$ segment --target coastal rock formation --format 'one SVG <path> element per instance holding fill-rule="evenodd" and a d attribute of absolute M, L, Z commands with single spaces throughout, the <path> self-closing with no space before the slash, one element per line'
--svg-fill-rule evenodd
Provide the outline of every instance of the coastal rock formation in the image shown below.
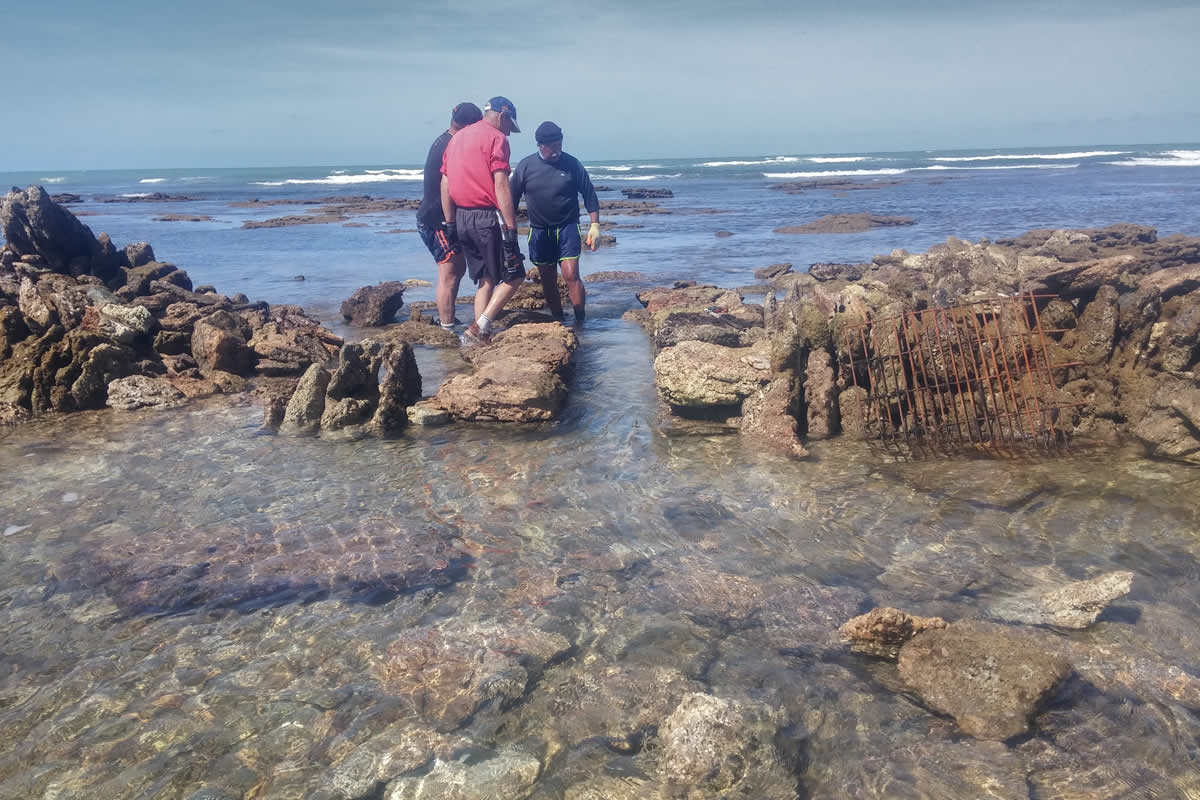
<path fill-rule="evenodd" d="M 454 376 L 445 381 L 430 402 L 434 406 L 445 410 L 454 420 L 528 422 L 546 421 L 557 417 L 565 403 L 567 393 L 564 379 L 571 369 L 578 340 L 574 333 L 555 322 L 519 324 L 497 334 L 493 343 L 466 351 L 465 356 L 475 368 L 472 373 Z"/>
<path fill-rule="evenodd" d="M 907 226 L 915 224 L 915 220 L 905 217 L 875 215 L 867 213 L 847 214 L 827 215 L 806 224 L 779 227 L 773 230 L 777 234 L 834 233 L 858 233 L 881 227 Z"/>
<path fill-rule="evenodd" d="M 408 423 L 407 408 L 421 398 L 421 380 L 411 346 L 406 342 L 386 342 L 368 339 L 360 343 L 342 345 L 332 371 L 317 363 L 310 365 L 287 400 L 280 425 L 284 430 L 298 433 L 333 432 L 342 431 L 352 436 L 370 433 L 386 437 L 397 432 Z"/>
<path fill-rule="evenodd" d="M 843 433 L 859 438 L 868 434 L 867 390 L 848 373 L 850 357 L 862 359 L 862 344 L 847 342 L 847 334 L 872 320 L 892 318 L 907 312 L 1035 291 L 1037 314 L 1046 335 L 1046 357 L 1056 365 L 1051 371 L 1055 404 L 1070 411 L 1056 414 L 1056 428 L 1069 434 L 1140 441 L 1152 455 L 1200 461 L 1200 239 L 1176 235 L 1160 240 L 1153 228 L 1127 224 L 1079 231 L 1034 231 L 1015 239 L 969 243 L 953 238 L 918 255 L 900 249 L 863 264 L 815 264 L 810 273 L 793 273 L 787 265 L 774 265 L 759 272 L 783 297 L 768 292 L 757 324 L 737 291 L 691 284 L 642 292 L 637 296 L 645 308 L 625 315 L 644 326 L 661 353 L 691 341 L 687 348 L 663 360 L 669 371 L 657 370 L 661 394 L 685 415 L 707 414 L 762 429 L 766 417 L 776 417 L 776 432 L 794 426 L 800 438 L 824 438 Z M 759 387 L 771 386 L 772 402 L 746 405 L 747 392 L 694 394 L 687 400 L 675 384 L 688 368 L 674 363 L 691 350 L 713 358 L 693 370 L 700 377 L 730 354 L 697 345 L 731 348 L 759 347 L 765 341 L 771 364 Z M 907 372 L 896 370 L 888 382 L 912 392 Z M 881 329 L 871 334 L 875 347 L 887 347 L 887 334 Z M 897 420 L 912 411 L 898 405 L 891 412 Z"/>
<path fill-rule="evenodd" d="M 403 304 L 405 285 L 403 281 L 385 281 L 373 286 L 363 287 L 359 289 L 341 305 L 341 316 L 352 325 L 363 327 L 376 327 L 389 324 L 393 321 L 395 314 Z"/>
<path fill-rule="evenodd" d="M 1071 672 L 1071 665 L 1061 656 L 1044 650 L 1035 636 L 1011 627 L 976 621 L 965 621 L 940 629 L 927 630 L 904 645 L 899 654 L 899 675 L 932 709 L 952 716 L 964 732 L 976 738 L 1001 741 L 1028 733 L 1031 719 L 1042 703 Z"/>
<path fill-rule="evenodd" d="M 621 190 L 622 195 L 629 199 L 645 199 L 670 198 L 674 196 L 672 190 L 667 188 L 656 188 L 638 187 L 640 188 L 624 189 Z"/>
<path fill-rule="evenodd" d="M 296 307 L 251 303 L 243 296 L 226 297 L 213 291 L 194 292 L 188 275 L 171 263 L 157 261 L 152 246 L 141 241 L 117 250 L 106 233 L 95 236 L 66 209 L 52 201 L 39 186 L 8 193 L 0 207 L 0 223 L 6 242 L 0 253 L 0 419 L 17 422 L 45 412 L 105 408 L 165 407 L 206 394 L 244 391 L 249 387 L 239 376 L 298 375 L 312 363 L 326 363 L 342 341 Z"/>

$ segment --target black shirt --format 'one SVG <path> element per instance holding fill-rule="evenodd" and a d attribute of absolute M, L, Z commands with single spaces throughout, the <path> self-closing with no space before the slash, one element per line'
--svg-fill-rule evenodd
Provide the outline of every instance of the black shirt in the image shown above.
<path fill-rule="evenodd" d="M 531 227 L 544 228 L 557 227 L 577 223 L 580 212 L 578 198 L 582 194 L 586 209 L 590 212 L 599 211 L 599 203 L 587 171 L 576 158 L 564 152 L 554 162 L 546 162 L 537 152 L 521 160 L 514 171 L 511 182 L 514 206 L 518 206 L 522 195 L 526 196 Z"/>
<path fill-rule="evenodd" d="M 417 224 L 427 228 L 435 228 L 440 226 L 444 220 L 440 191 L 443 156 L 452 134 L 447 130 L 433 142 L 425 163 L 423 180 L 424 194 L 417 213 Z"/>

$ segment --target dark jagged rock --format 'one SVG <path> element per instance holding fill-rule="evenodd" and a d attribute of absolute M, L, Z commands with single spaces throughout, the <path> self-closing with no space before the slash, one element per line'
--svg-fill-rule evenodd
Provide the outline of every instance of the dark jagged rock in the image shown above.
<path fill-rule="evenodd" d="M 673 190 L 666 188 L 659 188 L 637 187 L 639 188 L 623 189 L 620 192 L 628 199 L 646 199 L 669 198 L 674 197 Z"/>
<path fill-rule="evenodd" d="M 99 245 L 91 230 L 68 211 L 55 203 L 41 186 L 31 186 L 23 192 L 17 191 L 10 192 L 0 205 L 0 231 L 8 246 L 20 255 L 38 255 L 56 272 L 68 272 L 73 261 L 81 258 L 90 264 L 92 258 L 99 250 Z"/>
<path fill-rule="evenodd" d="M 860 280 L 871 264 L 817 263 L 810 265 L 809 275 L 820 281 L 840 280 L 855 281 Z"/>
<path fill-rule="evenodd" d="M 358 289 L 352 296 L 342 303 L 340 315 L 352 325 L 364 327 L 375 327 L 391 323 L 396 313 L 403 304 L 403 298 L 405 287 L 402 281 L 386 281 L 375 285 Z"/>

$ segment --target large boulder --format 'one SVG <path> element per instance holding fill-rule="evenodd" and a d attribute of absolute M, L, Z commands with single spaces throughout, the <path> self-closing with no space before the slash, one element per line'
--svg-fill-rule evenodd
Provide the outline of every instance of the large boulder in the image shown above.
<path fill-rule="evenodd" d="M 320 364 L 312 364 L 304 373 L 286 405 L 282 425 L 286 428 L 302 432 L 315 432 L 320 426 L 320 422 L 325 409 L 326 391 L 332 374 Z"/>
<path fill-rule="evenodd" d="M 1153 455 L 1200 463 L 1200 403 L 1200 379 L 1178 378 L 1164 374 L 1152 398 L 1149 411 L 1133 428 L 1133 435 L 1142 442 Z"/>
<path fill-rule="evenodd" d="M 284 313 L 277 315 L 254 332 L 248 343 L 254 355 L 259 373 L 268 376 L 284 376 L 301 375 L 311 364 L 324 365 L 341 347 L 343 340 L 321 326 L 316 321 L 298 314 Z"/>
<path fill-rule="evenodd" d="M 403 304 L 404 285 L 403 281 L 385 281 L 373 286 L 363 287 L 359 289 L 341 305 L 341 315 L 352 325 L 366 327 L 374 327 L 388 324 L 393 321 L 395 314 Z"/>
<path fill-rule="evenodd" d="M 899 675 L 931 708 L 954 718 L 963 732 L 980 739 L 1003 741 L 1027 733 L 1033 716 L 1058 685 L 1071 674 L 1071 666 L 1061 655 L 1047 651 L 1036 636 L 1012 627 L 977 621 L 964 621 L 939 629 L 925 631 L 903 646 L 899 656 Z"/>
<path fill-rule="evenodd" d="M 675 408 L 694 409 L 740 407 L 742 401 L 771 381 L 769 353 L 766 347 L 757 345 L 751 348 L 731 348 L 699 341 L 684 341 L 677 345 L 664 349 L 654 361 L 656 383 L 663 399 Z"/>
<path fill-rule="evenodd" d="M 241 375 L 249 372 L 252 364 L 251 352 L 246 341 L 246 325 L 244 321 L 227 311 L 220 310 L 194 323 L 191 343 L 191 352 L 202 372 L 221 371 Z"/>
<path fill-rule="evenodd" d="M 163 409 L 177 406 L 186 400 L 185 394 L 164 378 L 154 378 L 142 375 L 132 375 L 127 377 L 116 379 L 108 384 L 107 403 L 110 407 L 123 410 L 150 409 Z"/>
<path fill-rule="evenodd" d="M 31 186 L 23 192 L 14 190 L 7 195 L 0 206 L 0 232 L 10 248 L 19 255 L 37 255 L 55 271 L 64 273 L 69 271 L 73 260 L 82 259 L 90 266 L 93 255 L 100 252 L 101 248 L 91 230 L 63 207 L 55 203 L 41 186 Z"/>
<path fill-rule="evenodd" d="M 470 350 L 465 355 L 475 367 L 474 373 L 454 376 L 442 384 L 432 402 L 449 413 L 453 419 L 480 421 L 533 422 L 546 421 L 557 417 L 566 401 L 567 391 L 564 379 L 573 363 L 573 355 L 578 343 L 576 335 L 556 322 L 519 324 L 499 333 L 492 344 Z"/>

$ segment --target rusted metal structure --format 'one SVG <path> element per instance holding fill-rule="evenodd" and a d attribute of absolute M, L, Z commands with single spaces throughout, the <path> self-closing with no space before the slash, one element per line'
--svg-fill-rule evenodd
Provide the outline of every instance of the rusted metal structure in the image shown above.
<path fill-rule="evenodd" d="M 860 432 L 867 438 L 942 451 L 968 448 L 1061 450 L 1067 443 L 1067 427 L 1061 423 L 1076 405 L 1055 386 L 1055 371 L 1075 364 L 1051 362 L 1045 334 L 1038 311 L 1038 302 L 1050 299 L 1050 295 L 1028 294 L 911 312 L 896 316 L 872 319 L 843 328 L 840 345 L 842 386 L 857 389 Z"/>

